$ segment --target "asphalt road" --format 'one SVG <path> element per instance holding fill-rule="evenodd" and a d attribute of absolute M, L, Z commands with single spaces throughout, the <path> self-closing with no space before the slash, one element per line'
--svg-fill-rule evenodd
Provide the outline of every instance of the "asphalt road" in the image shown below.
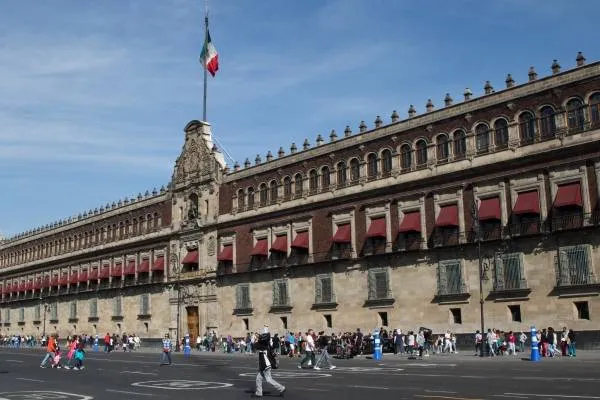
<path fill-rule="evenodd" d="M 353 399 L 362 400 L 374 394 L 378 400 L 395 399 L 495 399 L 600 399 L 600 354 L 588 353 L 577 358 L 542 359 L 538 364 L 516 358 L 503 357 L 481 359 L 468 355 L 432 356 L 421 361 L 388 355 L 381 362 L 370 359 L 335 360 L 338 369 L 317 371 L 297 368 L 297 360 L 283 359 L 280 369 L 274 371 L 275 378 L 287 387 L 284 399 Z M 252 397 L 256 370 L 255 356 L 212 354 L 204 353 L 187 357 L 175 353 L 173 366 L 159 366 L 159 353 L 87 353 L 86 370 L 80 371 L 38 368 L 43 352 L 36 350 L 16 350 L 1 348 L 0 356 L 0 399 L 38 400 L 43 399 L 108 399 L 113 400 L 130 399 L 217 399 L 221 400 L 248 399 Z M 275 396 L 275 391 L 271 390 L 264 398 Z"/>

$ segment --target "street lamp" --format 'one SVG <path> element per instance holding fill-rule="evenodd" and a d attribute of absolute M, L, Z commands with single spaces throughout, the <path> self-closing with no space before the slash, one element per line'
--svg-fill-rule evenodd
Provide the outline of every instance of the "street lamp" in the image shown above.
<path fill-rule="evenodd" d="M 48 303 L 44 302 L 43 305 L 44 309 L 43 324 L 43 328 L 42 337 L 46 338 L 46 317 L 48 305 Z"/>
<path fill-rule="evenodd" d="M 478 265 L 479 273 L 479 283 L 480 305 L 480 311 L 481 333 L 482 338 L 481 342 L 480 351 L 480 357 L 484 357 L 484 337 L 485 333 L 484 304 L 483 285 L 484 275 L 484 269 L 481 251 L 481 228 L 480 226 L 478 208 L 475 200 L 471 211 L 473 222 L 473 227 L 477 244 Z"/>

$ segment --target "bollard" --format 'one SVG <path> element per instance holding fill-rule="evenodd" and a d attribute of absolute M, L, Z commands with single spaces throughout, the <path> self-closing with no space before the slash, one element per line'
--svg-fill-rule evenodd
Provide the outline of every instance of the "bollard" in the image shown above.
<path fill-rule="evenodd" d="M 374 340 L 373 359 L 377 361 L 382 360 L 382 349 L 380 337 L 379 332 L 379 330 L 375 330 L 373 333 Z"/>
<path fill-rule="evenodd" d="M 530 361 L 535 362 L 539 362 L 540 360 L 540 356 L 537 337 L 537 332 L 535 326 L 531 326 L 531 352 Z"/>
<path fill-rule="evenodd" d="M 191 351 L 190 340 L 189 334 L 187 334 L 185 335 L 184 344 L 184 356 L 189 356 L 191 355 Z"/>
<path fill-rule="evenodd" d="M 99 350 L 99 338 L 97 334 L 94 339 L 93 346 L 93 350 L 94 352 L 98 352 Z"/>

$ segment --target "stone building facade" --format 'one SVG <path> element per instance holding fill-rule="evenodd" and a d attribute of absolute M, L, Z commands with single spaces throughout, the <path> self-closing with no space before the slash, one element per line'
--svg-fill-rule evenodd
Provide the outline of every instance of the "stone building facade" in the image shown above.
<path fill-rule="evenodd" d="M 599 330 L 600 284 L 598 278 L 600 227 L 600 63 L 587 64 L 581 55 L 576 68 L 562 72 L 555 62 L 550 76 L 539 79 L 531 68 L 528 82 L 517 86 L 509 74 L 504 89 L 496 91 L 486 82 L 483 96 L 474 99 L 469 89 L 456 104 L 448 94 L 439 110 L 428 100 L 425 113 L 419 115 L 412 105 L 405 120 L 394 111 L 388 124 L 377 117 L 371 130 L 362 121 L 356 134 L 348 127 L 339 137 L 333 130 L 326 141 L 320 134 L 314 147 L 306 139 L 300 151 L 294 143 L 287 155 L 284 149 L 228 169 L 211 139 L 209 124 L 193 120 L 186 126 L 184 146 L 167 189 L 113 205 L 5 240 L 0 246 L 1 332 L 35 333 L 50 329 L 63 335 L 74 332 L 134 332 L 144 337 L 158 337 L 168 330 L 200 334 L 207 330 L 239 336 L 268 324 L 275 331 L 333 328 L 342 331 L 386 326 L 413 329 L 425 325 L 438 332 L 449 329 L 461 334 L 480 329 L 480 305 L 483 301 L 486 327 L 520 330 L 532 325 L 561 327 L 565 325 L 586 333 Z"/>

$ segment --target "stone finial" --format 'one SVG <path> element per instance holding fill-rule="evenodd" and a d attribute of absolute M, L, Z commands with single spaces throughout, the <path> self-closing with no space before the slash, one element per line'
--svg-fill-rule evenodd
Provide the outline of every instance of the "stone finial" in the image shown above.
<path fill-rule="evenodd" d="M 332 130 L 329 136 L 330 137 L 330 141 L 333 142 L 336 140 L 337 140 L 337 135 L 334 128 L 333 130 L 332 128 Z"/>
<path fill-rule="evenodd" d="M 344 136 L 347 137 L 351 136 L 352 132 L 352 131 L 349 125 L 347 125 L 344 131 Z"/>
<path fill-rule="evenodd" d="M 446 95 L 444 99 L 444 102 L 445 106 L 451 106 L 453 104 L 453 100 L 449 93 L 446 93 Z"/>
<path fill-rule="evenodd" d="M 148 190 L 146 190 L 144 196 L 145 198 L 146 196 L 146 198 L 150 196 L 150 194 Z"/>
<path fill-rule="evenodd" d="M 230 170 L 229 166 L 226 165 L 223 171 L 225 173 L 223 174 L 227 174 L 231 171 Z"/>
<path fill-rule="evenodd" d="M 166 192 L 166 189 L 164 185 L 161 185 L 160 192 L 161 194 Z"/>
<path fill-rule="evenodd" d="M 584 56 L 581 51 L 579 51 L 576 58 L 576 64 L 579 68 L 580 67 L 584 65 L 585 65 L 586 59 Z"/>
<path fill-rule="evenodd" d="M 367 126 L 365 122 L 364 123 L 364 119 L 363 122 L 362 120 L 359 126 L 359 131 L 361 132 L 365 132 L 367 130 Z"/>
<path fill-rule="evenodd" d="M 295 143 L 292 143 L 291 148 L 290 146 L 290 150 L 291 154 L 293 154 L 297 152 L 297 147 Z"/>
<path fill-rule="evenodd" d="M 267 154 L 266 155 L 266 161 L 268 162 L 272 161 L 273 157 L 273 155 L 271 151 L 269 150 Z"/>
<path fill-rule="evenodd" d="M 555 59 L 554 58 L 552 65 L 551 64 L 551 69 L 553 74 L 557 74 L 560 73 L 561 67 L 557 60 Z"/>
<path fill-rule="evenodd" d="M 128 197 L 125 197 L 123 202 L 124 204 L 128 204 L 129 202 L 129 201 Z"/>
<path fill-rule="evenodd" d="M 534 66 L 531 66 L 528 73 L 529 82 L 531 82 L 537 80 L 537 76 L 538 76 L 536 71 L 535 70 Z"/>
<path fill-rule="evenodd" d="M 316 142 L 317 146 L 321 146 L 324 142 L 323 138 L 321 134 L 318 134 L 317 139 L 316 137 Z"/>
<path fill-rule="evenodd" d="M 143 196 L 141 192 L 139 192 L 137 197 L 138 201 L 141 201 L 143 198 Z"/>
<path fill-rule="evenodd" d="M 427 103 L 426 104 L 426 111 L 428 112 L 432 112 L 434 109 L 434 105 L 431 99 L 428 99 Z"/>
<path fill-rule="evenodd" d="M 278 151 L 278 157 L 281 158 L 285 156 L 285 152 L 283 148 L 284 147 L 280 147 Z"/>
<path fill-rule="evenodd" d="M 416 114 L 417 113 L 415 108 L 414 105 L 411 104 L 409 107 L 408 112 L 408 116 L 409 118 L 413 118 Z"/>
<path fill-rule="evenodd" d="M 258 153 L 255 159 L 255 165 L 257 165 L 261 164 L 262 160 L 259 154 Z"/>
<path fill-rule="evenodd" d="M 124 200 L 120 199 L 117 204 L 119 208 L 120 207 L 123 205 L 123 201 Z"/>
<path fill-rule="evenodd" d="M 213 153 L 214 153 L 218 152 L 218 148 L 216 144 L 213 144 L 211 151 Z"/>
<path fill-rule="evenodd" d="M 303 143 L 303 150 L 308 150 L 310 148 L 310 144 L 307 138 L 306 138 Z"/>
<path fill-rule="evenodd" d="M 383 123 L 383 122 L 380 116 L 378 115 L 375 120 L 374 122 L 375 128 L 380 128 Z"/>
<path fill-rule="evenodd" d="M 506 88 L 511 88 L 515 86 L 515 82 L 511 74 L 509 73 L 506 78 L 505 82 L 506 84 Z"/>
<path fill-rule="evenodd" d="M 83 216 L 82 214 L 83 218 L 87 218 L 88 215 L 86 211 L 84 211 Z M 55 226 L 54 223 L 53 226 Z"/>
<path fill-rule="evenodd" d="M 392 114 L 391 115 L 391 119 L 392 123 L 398 122 L 400 118 L 399 115 L 396 110 L 393 110 Z"/>
<path fill-rule="evenodd" d="M 83 217 L 83 216 L 80 212 L 77 216 L 77 220 L 81 220 Z M 49 227 L 49 226 L 47 223 L 45 227 L 46 227 L 47 230 Z"/>
<path fill-rule="evenodd" d="M 494 92 L 493 87 L 490 82 L 489 80 L 485 82 L 484 89 L 484 93 L 486 94 L 490 94 Z"/>
<path fill-rule="evenodd" d="M 244 167 L 247 168 L 249 168 L 251 165 L 251 163 L 248 158 L 246 158 L 244 163 Z"/>
<path fill-rule="evenodd" d="M 153 188 L 152 195 L 155 196 L 158 194 L 158 193 L 156 188 Z"/>
<path fill-rule="evenodd" d="M 473 93 L 472 92 L 470 88 L 465 88 L 464 93 L 463 91 L 464 101 L 470 101 Z"/>
<path fill-rule="evenodd" d="M 240 170 L 240 166 L 239 162 L 236 161 L 234 164 L 233 169 L 234 167 L 234 171 L 238 171 Z"/>

